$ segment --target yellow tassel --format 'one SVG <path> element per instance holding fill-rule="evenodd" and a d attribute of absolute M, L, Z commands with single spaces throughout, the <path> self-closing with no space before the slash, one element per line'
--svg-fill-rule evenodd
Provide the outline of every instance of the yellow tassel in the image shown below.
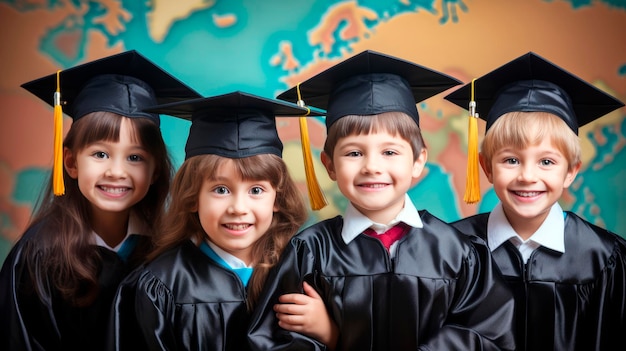
<path fill-rule="evenodd" d="M 476 103 L 474 100 L 474 79 L 471 84 L 471 98 L 469 108 L 468 142 L 468 152 L 466 182 L 464 201 L 469 204 L 474 204 L 480 201 L 481 196 L 480 191 L 479 166 L 478 153 L 478 130 L 477 123 L 478 115 L 475 111 Z"/>
<path fill-rule="evenodd" d="M 55 196 L 61 196 L 65 194 L 65 189 L 63 177 L 63 113 L 61 104 L 60 83 L 60 69 L 57 73 L 57 89 L 54 95 L 54 145 L 53 168 L 53 192 Z"/>
<path fill-rule="evenodd" d="M 299 118 L 301 141 L 303 156 L 306 179 L 309 198 L 311 208 L 315 211 L 322 209 L 328 204 L 317 180 L 314 168 L 308 130 L 307 119 L 306 117 L 310 111 L 307 107 L 308 111 L 306 115 Z M 306 107 L 302 99 L 301 101 L 300 95 L 299 84 L 297 85 L 298 99 L 297 104 L 302 107 Z"/>

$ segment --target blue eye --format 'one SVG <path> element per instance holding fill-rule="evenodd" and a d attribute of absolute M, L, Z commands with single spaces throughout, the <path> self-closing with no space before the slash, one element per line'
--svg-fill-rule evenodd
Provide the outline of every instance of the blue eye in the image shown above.
<path fill-rule="evenodd" d="M 263 193 L 264 191 L 264 189 L 260 187 L 253 187 L 250 191 L 251 194 L 255 195 L 259 195 Z"/>
<path fill-rule="evenodd" d="M 215 188 L 214 187 L 213 192 L 214 192 L 218 194 L 229 194 L 230 192 L 228 188 L 223 186 L 219 186 Z"/>

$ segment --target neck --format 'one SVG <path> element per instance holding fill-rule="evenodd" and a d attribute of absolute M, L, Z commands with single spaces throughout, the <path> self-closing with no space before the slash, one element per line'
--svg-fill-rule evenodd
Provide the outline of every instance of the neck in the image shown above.
<path fill-rule="evenodd" d="M 505 215 L 511 226 L 515 231 L 523 240 L 527 240 L 538 230 L 545 220 L 547 216 L 536 217 L 531 219 L 525 218 L 513 218 L 513 216 L 508 216 L 505 211 Z"/>
<path fill-rule="evenodd" d="M 117 246 L 126 236 L 128 229 L 128 224 L 130 215 L 130 211 L 118 212 L 102 212 L 94 211 L 92 214 L 92 218 L 91 222 L 93 231 L 99 235 L 105 243 L 111 247 Z"/>

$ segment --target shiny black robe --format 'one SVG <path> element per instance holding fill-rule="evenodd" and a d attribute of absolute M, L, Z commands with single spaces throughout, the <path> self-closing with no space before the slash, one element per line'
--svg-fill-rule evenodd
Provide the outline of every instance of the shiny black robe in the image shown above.
<path fill-rule="evenodd" d="M 113 306 L 112 333 L 108 349 L 123 350 L 224 350 L 243 351 L 247 350 L 246 332 L 249 319 L 246 303 L 247 299 L 247 291 L 239 277 L 232 271 L 221 266 L 203 253 L 196 245 L 188 241 L 162 254 L 154 260 L 132 273 L 120 286 Z"/>
<path fill-rule="evenodd" d="M 504 282 L 495 278 L 488 249 L 482 240 L 465 235 L 425 211 L 419 211 L 424 228 L 413 228 L 397 243 L 395 259 L 391 259 L 385 248 L 378 239 L 361 234 L 346 246 L 340 234 L 344 219 L 340 216 L 317 223 L 295 236 L 286 247 L 280 262 L 271 273 L 252 320 L 248 336 L 254 350 L 308 350 L 325 349 L 325 345 L 303 335 L 287 331 L 279 327 L 272 308 L 281 294 L 302 292 L 302 282 L 306 281 L 314 286 L 324 300 L 329 313 L 336 323 L 340 331 L 337 350 L 487 350 L 514 349 L 512 331 L 513 299 Z"/>
<path fill-rule="evenodd" d="M 517 249 L 509 240 L 492 252 L 499 270 L 514 292 L 516 306 L 515 331 L 518 350 L 613 350 L 626 348 L 626 241 L 617 235 L 587 222 L 571 212 L 566 212 L 565 227 L 565 254 L 542 247 L 535 249 L 526 265 Z M 487 223 L 489 214 L 480 214 L 453 223 L 454 226 L 467 233 L 476 234 L 487 240 Z"/>
<path fill-rule="evenodd" d="M 150 237 L 139 236 L 134 249 L 126 261 L 122 260 L 117 253 L 102 247 L 97 248 L 101 258 L 101 264 L 99 268 L 98 281 L 100 288 L 98 296 L 92 305 L 84 307 L 76 307 L 65 301 L 55 289 L 51 289 L 48 278 L 43 272 L 32 277 L 28 272 L 22 250 L 29 240 L 36 240 L 41 235 L 47 235 L 45 223 L 28 230 L 13 247 L 4 262 L 0 274 L 0 350 L 102 350 L 107 336 L 108 321 L 112 301 L 119 283 L 131 270 L 140 264 L 150 246 Z M 35 284 L 43 291 L 43 298 L 39 297 L 34 288 Z M 28 258 L 29 260 L 39 260 L 40 256 Z"/>

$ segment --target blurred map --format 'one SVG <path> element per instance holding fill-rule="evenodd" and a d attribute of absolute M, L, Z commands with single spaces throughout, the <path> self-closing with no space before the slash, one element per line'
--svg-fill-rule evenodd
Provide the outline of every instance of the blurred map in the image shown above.
<path fill-rule="evenodd" d="M 52 157 L 52 111 L 47 105 L 20 88 L 20 84 L 61 69 L 129 49 L 136 49 L 205 95 L 213 95 L 238 90 L 271 97 L 326 68 L 365 49 L 371 49 L 407 59 L 454 76 L 466 82 L 528 51 L 532 51 L 557 63 L 626 102 L 626 5 L 625 1 L 553 1 L 403 0 L 326 1 L 298 0 L 257 1 L 253 0 L 159 0 L 141 1 L 1 0 L 0 4 L 2 77 L 0 89 L 0 263 L 23 231 L 48 175 Z M 477 205 L 465 205 L 462 200 L 465 181 L 467 117 L 465 111 L 445 101 L 442 93 L 418 105 L 422 127 L 429 151 L 429 161 L 422 178 L 409 193 L 416 205 L 448 221 L 492 209 L 497 200 L 486 179 L 482 179 L 483 200 Z M 574 184 L 562 198 L 561 205 L 591 222 L 626 236 L 626 150 L 626 109 L 620 109 L 580 130 L 584 154 L 583 168 Z M 310 213 L 309 223 L 336 215 L 345 208 L 346 203 L 318 160 L 325 136 L 324 120 L 311 118 L 309 126 L 317 176 L 329 203 L 323 210 Z M 284 157 L 304 193 L 306 189 L 297 119 L 279 118 L 279 131 L 285 145 Z M 165 116 L 161 129 L 177 164 L 182 162 L 189 123 Z M 71 122 L 66 118 L 66 131 Z"/>

